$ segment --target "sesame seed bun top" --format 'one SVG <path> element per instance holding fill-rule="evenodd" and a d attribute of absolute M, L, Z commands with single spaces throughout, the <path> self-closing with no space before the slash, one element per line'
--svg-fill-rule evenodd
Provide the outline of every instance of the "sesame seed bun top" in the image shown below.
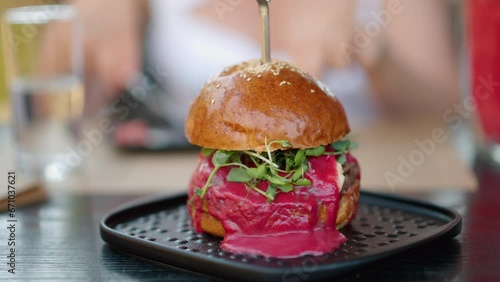
<path fill-rule="evenodd" d="M 293 148 L 310 148 L 335 142 L 345 136 L 350 130 L 344 110 L 337 98 L 333 95 L 327 87 L 305 72 L 283 61 L 275 60 L 268 63 L 263 63 L 259 60 L 253 60 L 229 67 L 207 82 L 192 104 L 187 118 L 185 130 L 188 140 L 195 145 L 207 148 L 227 150 L 251 150 L 260 152 L 265 150 L 265 140 L 269 142 L 275 140 L 287 140 L 291 143 Z M 276 143 L 271 150 L 282 149 Z"/>

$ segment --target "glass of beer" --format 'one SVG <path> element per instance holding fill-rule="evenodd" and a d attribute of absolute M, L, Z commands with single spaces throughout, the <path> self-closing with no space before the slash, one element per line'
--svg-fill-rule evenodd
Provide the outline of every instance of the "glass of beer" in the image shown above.
<path fill-rule="evenodd" d="M 4 53 L 12 110 L 12 125 L 19 173 L 35 177 L 39 176 L 49 181 L 62 181 L 79 166 L 74 163 L 68 164 L 66 154 L 80 140 L 80 126 L 84 102 L 84 90 L 82 82 L 83 60 L 81 33 L 74 7 L 70 5 L 42 5 L 15 8 L 7 10 L 3 17 L 2 28 Z"/>

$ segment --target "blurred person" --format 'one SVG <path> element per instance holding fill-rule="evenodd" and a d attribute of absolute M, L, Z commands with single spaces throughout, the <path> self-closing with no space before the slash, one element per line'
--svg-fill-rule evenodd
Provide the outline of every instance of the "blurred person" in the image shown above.
<path fill-rule="evenodd" d="M 458 98 L 458 67 L 456 51 L 453 46 L 447 1 L 425 0 L 414 1 L 396 0 L 285 0 L 272 0 L 270 4 L 272 57 L 287 60 L 324 81 L 345 105 L 349 118 L 354 125 L 371 121 L 385 115 L 401 117 L 424 115 L 439 118 Z M 256 0 L 188 0 L 176 1 L 154 0 L 74 0 L 82 16 L 85 34 L 86 74 L 91 108 L 111 98 L 102 94 L 107 93 L 114 98 L 145 65 L 158 71 L 163 75 L 162 83 L 167 95 L 174 97 L 163 109 L 175 113 L 177 123 L 183 123 L 191 101 L 207 79 L 227 66 L 253 58 L 260 58 L 260 26 Z M 122 131 L 133 142 L 142 131 L 136 124 Z M 147 53 L 145 62 L 142 53 Z"/>

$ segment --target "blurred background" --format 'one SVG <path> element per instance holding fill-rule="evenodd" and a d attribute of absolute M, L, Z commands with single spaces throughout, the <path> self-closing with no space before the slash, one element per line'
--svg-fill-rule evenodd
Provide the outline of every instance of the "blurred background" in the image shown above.
<path fill-rule="evenodd" d="M 260 56 L 259 16 L 256 1 L 228 1 L 90 0 L 60 1 L 71 5 L 72 10 L 47 8 L 6 12 L 16 6 L 58 4 L 58 1 L 19 1 L 2 0 L 0 10 L 3 15 L 0 66 L 0 121 L 3 125 L 2 151 L 13 160 L 4 166 L 18 169 L 53 187 L 104 192 L 130 192 L 140 188 L 145 193 L 183 190 L 196 163 L 196 149 L 185 142 L 183 126 L 190 102 L 198 93 L 206 80 L 227 66 Z M 485 20 L 474 20 L 490 6 L 491 21 L 498 23 L 500 9 L 495 1 L 463 0 L 379 0 L 335 1 L 273 0 L 270 5 L 272 57 L 289 61 L 322 80 L 344 104 L 352 129 L 351 137 L 362 145 L 357 151 L 363 170 L 363 187 L 380 191 L 451 189 L 475 190 L 476 181 L 471 169 L 479 155 L 493 164 L 498 157 L 498 124 L 492 122 L 498 95 L 495 91 L 496 71 L 470 62 L 495 62 L 495 54 L 481 48 L 498 49 L 498 31 L 482 29 Z M 465 34 L 475 27 L 485 31 L 483 42 Z M 23 71 L 22 65 L 31 65 L 29 73 Z M 482 90 L 472 95 L 481 84 Z"/>

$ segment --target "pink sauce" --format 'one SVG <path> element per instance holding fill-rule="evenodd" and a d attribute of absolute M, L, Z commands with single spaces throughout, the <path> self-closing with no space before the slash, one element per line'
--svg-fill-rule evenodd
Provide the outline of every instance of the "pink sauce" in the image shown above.
<path fill-rule="evenodd" d="M 226 182 L 226 176 L 232 167 L 221 168 L 216 174 L 206 195 L 209 204 L 208 209 L 210 215 L 220 220 L 225 230 L 226 234 L 221 246 L 225 250 L 236 253 L 258 254 L 268 257 L 290 258 L 305 255 L 320 255 L 334 250 L 346 241 L 346 237 L 336 230 L 335 224 L 340 196 L 339 193 L 337 168 L 335 156 L 323 156 L 309 158 L 311 167 L 305 175 L 313 183 L 309 187 L 295 187 L 293 192 L 285 193 L 277 193 L 274 202 L 269 203 L 265 197 L 252 190 L 248 191 L 242 183 Z M 213 167 L 211 160 L 200 155 L 199 165 L 195 171 L 189 187 L 189 198 L 193 198 L 193 204 L 197 210 L 196 217 L 192 221 L 196 231 L 203 232 L 200 226 L 201 218 L 202 200 L 197 196 L 193 197 L 195 187 L 203 187 Z M 268 185 L 267 181 L 261 181 L 258 187 L 265 191 Z M 318 218 L 321 206 L 326 210 L 326 217 Z M 349 157 L 347 161 L 356 161 Z"/>

